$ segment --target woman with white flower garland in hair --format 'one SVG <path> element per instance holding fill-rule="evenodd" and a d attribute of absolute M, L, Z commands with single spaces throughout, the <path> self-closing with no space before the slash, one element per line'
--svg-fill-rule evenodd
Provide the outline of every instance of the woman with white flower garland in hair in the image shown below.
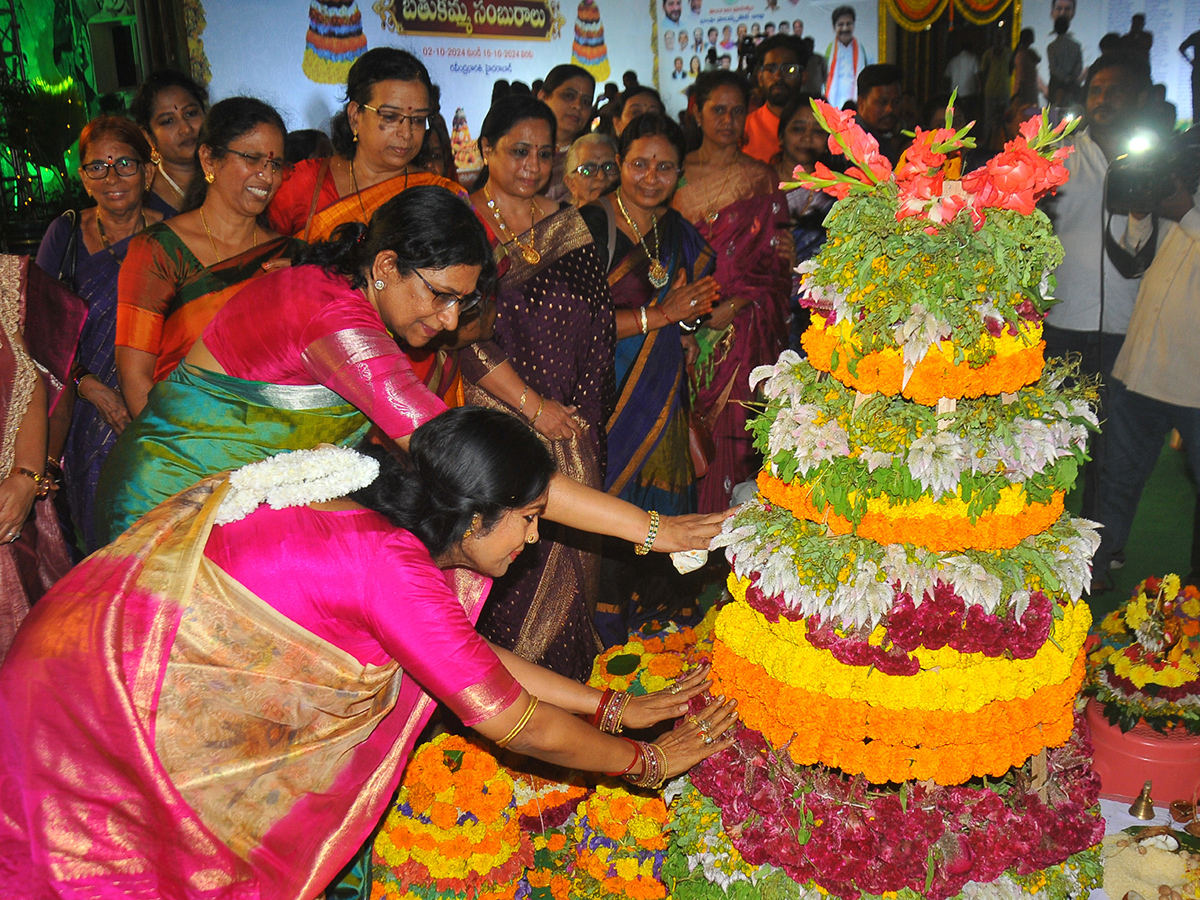
<path fill-rule="evenodd" d="M 701 668 L 662 692 L 639 697 L 593 690 L 491 646 L 473 628 L 491 583 L 537 538 L 554 464 L 529 426 L 498 411 L 461 407 L 439 416 L 413 433 L 407 465 L 379 452 L 380 461 L 341 447 L 295 452 L 209 478 L 160 506 L 112 544 L 79 566 L 34 608 L 0 675 L 0 713 L 9 735 L 0 754 L 0 894 L 113 897 L 210 897 L 215 884 L 225 897 L 312 898 L 360 847 L 389 803 L 417 736 L 440 699 L 467 724 L 501 745 L 567 767 L 624 775 L 635 784 L 655 787 L 729 744 L 735 705 L 718 701 L 650 744 L 608 735 L 680 716 L 709 685 Z"/>

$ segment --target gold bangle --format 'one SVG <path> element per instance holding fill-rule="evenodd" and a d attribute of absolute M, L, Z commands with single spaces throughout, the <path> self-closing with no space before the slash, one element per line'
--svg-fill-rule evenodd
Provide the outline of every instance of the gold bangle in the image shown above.
<path fill-rule="evenodd" d="M 33 480 L 37 489 L 35 496 L 40 497 L 45 497 L 49 490 L 49 482 L 44 474 L 39 474 L 27 468 L 15 464 L 10 471 L 10 476 L 17 474 L 23 475 Z"/>
<path fill-rule="evenodd" d="M 533 417 L 529 421 L 529 423 L 532 427 L 543 412 L 545 404 L 545 397 L 542 396 L 537 409 Z"/>
<path fill-rule="evenodd" d="M 527 399 L 528 389 L 528 384 L 524 388 L 520 397 L 519 404 L 518 412 L 523 415 L 523 410 Z"/>
<path fill-rule="evenodd" d="M 644 306 L 638 309 L 640 317 L 640 331 L 642 335 L 648 334 L 649 327 L 648 324 L 648 315 L 647 308 Z"/>
<path fill-rule="evenodd" d="M 512 740 L 516 738 L 526 726 L 530 720 L 540 700 L 535 695 L 530 695 L 530 702 L 524 713 L 518 722 L 514 727 L 504 738 L 497 742 L 497 745 L 502 748 L 507 746 Z"/>
<path fill-rule="evenodd" d="M 650 524 L 648 532 L 644 542 L 640 545 L 635 547 L 635 554 L 639 556 L 644 556 L 650 553 L 658 533 L 660 521 L 660 514 L 653 509 L 650 513 Z"/>

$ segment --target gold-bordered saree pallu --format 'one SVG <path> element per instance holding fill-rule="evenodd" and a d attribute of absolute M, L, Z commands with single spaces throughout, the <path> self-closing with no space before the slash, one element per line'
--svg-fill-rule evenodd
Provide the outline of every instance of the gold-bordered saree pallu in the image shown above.
<path fill-rule="evenodd" d="M 0 767 L 0 895 L 7 897 L 170 898 L 238 900 L 312 900 L 366 840 L 392 797 L 408 754 L 435 703 L 395 664 L 369 666 L 297 625 L 241 586 L 202 553 L 226 484 L 224 475 L 210 477 L 142 518 L 133 529 L 74 569 L 35 609 L 0 677 L 0 705 L 7 731 Z M 486 578 L 456 569 L 454 587 L 472 621 L 486 597 Z"/>
<path fill-rule="evenodd" d="M 254 462 L 287 450 L 310 449 L 322 442 L 354 447 L 365 435 L 370 425 L 365 415 L 333 391 L 321 385 L 280 385 L 231 377 L 183 363 L 152 390 L 142 414 L 119 437 L 105 463 L 96 494 L 96 533 L 102 542 L 110 541 L 151 508 L 206 476 Z"/>
<path fill-rule="evenodd" d="M 385 181 L 344 197 L 324 209 L 314 212 L 304 229 L 298 236 L 311 243 L 327 240 L 338 226 L 352 221 L 366 224 L 380 206 L 411 187 L 426 185 L 442 186 L 467 202 L 468 194 L 458 183 L 437 175 L 425 172 L 415 172 L 390 178 Z"/>

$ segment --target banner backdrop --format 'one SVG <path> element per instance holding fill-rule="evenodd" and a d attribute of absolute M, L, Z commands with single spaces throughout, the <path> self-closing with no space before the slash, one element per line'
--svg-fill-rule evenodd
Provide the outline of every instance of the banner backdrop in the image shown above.
<path fill-rule="evenodd" d="M 489 107 L 493 85 L 498 78 L 533 83 L 557 64 L 573 62 L 590 69 L 600 86 L 632 68 L 647 82 L 654 76 L 653 25 L 648 0 L 466 0 L 256 0 L 188 0 L 198 6 L 203 30 L 190 36 L 192 55 L 203 54 L 211 70 L 211 92 L 214 100 L 238 94 L 257 96 L 277 106 L 290 128 L 323 128 L 344 103 L 346 74 L 354 60 L 369 47 L 390 46 L 401 47 L 422 59 L 442 93 L 441 107 L 457 149 L 469 145 Z"/>
<path fill-rule="evenodd" d="M 744 34 L 752 37 L 784 32 L 814 38 L 815 53 L 826 55 L 834 39 L 831 14 L 838 6 L 848 5 L 856 10 L 855 36 L 871 62 L 878 62 L 878 4 L 872 0 L 846 3 L 805 0 L 654 0 L 657 26 L 657 66 L 658 84 L 669 113 L 676 114 L 687 106 L 686 92 L 712 54 L 720 65 L 738 68 L 740 39 Z"/>

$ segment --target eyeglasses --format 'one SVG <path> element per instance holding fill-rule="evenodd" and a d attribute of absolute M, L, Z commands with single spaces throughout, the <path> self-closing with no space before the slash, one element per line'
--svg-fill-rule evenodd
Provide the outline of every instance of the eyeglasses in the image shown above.
<path fill-rule="evenodd" d="M 407 115 L 400 112 L 386 108 L 377 108 L 367 104 L 360 104 L 361 108 L 374 112 L 380 119 L 380 127 L 387 130 L 395 130 L 406 121 L 412 129 L 420 131 L 427 130 L 429 114 L 415 115 Z"/>
<path fill-rule="evenodd" d="M 794 77 L 800 74 L 802 68 L 797 64 L 781 64 L 771 63 L 762 65 L 761 71 L 770 74 L 777 74 L 785 78 Z"/>
<path fill-rule="evenodd" d="M 285 181 L 291 174 L 294 167 L 282 158 L 261 154 L 253 154 L 240 151 L 230 148 L 225 148 L 226 152 L 233 154 L 243 160 L 253 169 L 261 173 L 268 169 L 271 176 L 281 175 Z"/>
<path fill-rule="evenodd" d="M 606 176 L 612 176 L 617 172 L 618 168 L 616 163 L 611 161 L 607 161 L 602 163 L 584 163 L 576 167 L 575 171 L 584 177 L 590 178 L 602 173 Z"/>
<path fill-rule="evenodd" d="M 654 164 L 642 159 L 635 159 L 626 162 L 637 178 L 643 178 L 652 171 L 665 178 L 676 177 L 681 168 L 677 165 L 667 162 L 661 162 Z"/>
<path fill-rule="evenodd" d="M 413 271 L 433 295 L 433 303 L 435 310 L 440 311 L 449 309 L 457 304 L 459 315 L 464 314 L 472 310 L 479 305 L 481 298 L 480 292 L 476 290 L 461 297 L 453 293 L 440 291 L 429 283 L 419 270 L 415 269 Z"/>
<path fill-rule="evenodd" d="M 101 180 L 106 178 L 110 169 L 114 170 L 119 177 L 129 177 L 135 175 L 142 166 L 142 161 L 136 158 L 123 157 L 107 162 L 95 161 L 81 166 L 81 171 L 93 180 Z"/>

